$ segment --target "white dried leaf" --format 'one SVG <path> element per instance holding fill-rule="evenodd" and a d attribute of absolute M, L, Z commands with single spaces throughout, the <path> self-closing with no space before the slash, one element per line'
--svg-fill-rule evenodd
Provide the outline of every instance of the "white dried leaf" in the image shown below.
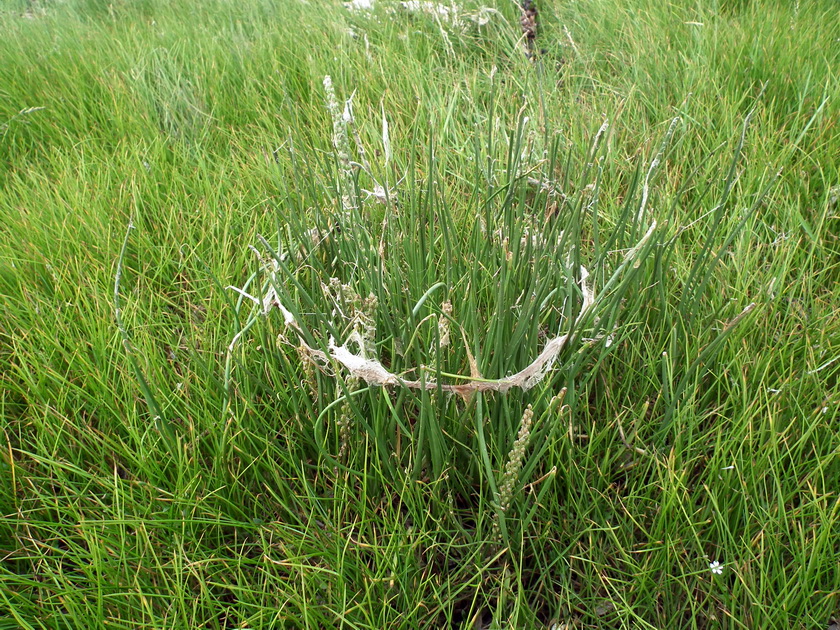
<path fill-rule="evenodd" d="M 389 128 L 383 104 L 382 109 L 382 133 L 384 150 L 385 164 L 387 165 L 391 158 L 391 146 L 389 134 Z"/>

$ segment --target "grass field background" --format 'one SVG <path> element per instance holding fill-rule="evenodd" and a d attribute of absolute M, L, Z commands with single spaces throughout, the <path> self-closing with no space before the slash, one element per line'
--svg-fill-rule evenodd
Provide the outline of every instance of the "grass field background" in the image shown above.
<path fill-rule="evenodd" d="M 840 15 L 836 1 L 541 1 L 535 54 L 526 56 L 518 4 L 504 1 L 447 5 L 377 1 L 369 11 L 327 1 L 4 1 L 0 16 L 0 628 L 825 628 L 840 612 L 840 319 Z M 271 245 L 292 261 L 274 287 L 324 350 L 335 318 L 374 323 L 376 352 L 397 372 L 430 365 L 429 375 L 472 374 L 468 347 L 486 380 L 514 374 L 575 317 L 581 264 L 589 266 L 596 292 L 654 219 L 656 244 L 621 284 L 601 318 L 590 320 L 545 379 L 531 390 L 459 396 L 366 385 L 333 363 L 320 370 L 306 361 L 279 311 L 261 317 L 228 349 L 252 313 L 250 300 L 229 285 L 263 298 Z M 330 76 L 341 112 L 352 94 L 351 160 L 371 167 L 344 170 L 323 82 Z M 504 477 L 528 405 L 535 416 L 519 468 Z M 570 243 L 541 258 L 528 240 L 537 232 Z M 359 295 L 329 293 L 333 275 Z M 378 182 L 392 193 L 383 205 L 369 194 Z M 118 299 L 125 340 L 115 318 L 115 281 Z M 304 243 L 313 226 L 324 242 Z M 501 510 L 504 481 L 513 492 Z"/>

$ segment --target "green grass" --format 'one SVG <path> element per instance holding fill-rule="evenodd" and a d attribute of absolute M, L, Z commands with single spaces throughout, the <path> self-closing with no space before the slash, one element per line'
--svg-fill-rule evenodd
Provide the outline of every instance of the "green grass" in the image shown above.
<path fill-rule="evenodd" d="M 833 0 L 695 2 L 542 2 L 538 62 L 523 55 L 517 6 L 498 0 L 479 26 L 479 2 L 465 1 L 458 26 L 379 1 L 373 13 L 348 11 L 337 2 L 5 1 L 0 14 L 0 628 L 521 628 L 825 628 L 840 612 L 840 388 L 840 128 L 840 18 Z M 375 326 L 371 353 L 405 379 L 470 384 L 470 352 L 483 379 L 505 378 L 526 366 L 554 335 L 572 333 L 551 372 L 530 390 L 468 395 L 367 385 L 337 364 L 311 365 L 297 347 L 302 339 L 316 352 Z M 322 81 L 330 74 L 339 101 L 354 95 L 351 159 L 371 166 L 343 171 Z M 499 508 L 506 466 L 528 405 L 535 417 L 506 511 Z M 264 317 L 231 285 L 261 299 L 271 285 L 301 326 L 299 335 L 276 308 Z M 581 320 L 580 265 L 601 300 Z M 636 258 L 603 287 L 655 219 L 657 226 Z M 366 197 L 375 180 L 396 191 L 385 205 Z M 382 117 L 387 118 L 391 150 L 387 164 Z"/>

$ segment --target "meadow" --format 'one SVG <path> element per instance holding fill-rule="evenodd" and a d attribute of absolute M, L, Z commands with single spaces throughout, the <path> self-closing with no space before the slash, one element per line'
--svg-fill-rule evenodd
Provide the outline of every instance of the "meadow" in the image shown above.
<path fill-rule="evenodd" d="M 699 0 L 687 2 L 576 0 L 426 2 L 295 0 L 2 0 L 0 18 L 0 628 L 209 628 L 546 628 L 830 628 L 840 617 L 840 16 L 836 0 Z"/>

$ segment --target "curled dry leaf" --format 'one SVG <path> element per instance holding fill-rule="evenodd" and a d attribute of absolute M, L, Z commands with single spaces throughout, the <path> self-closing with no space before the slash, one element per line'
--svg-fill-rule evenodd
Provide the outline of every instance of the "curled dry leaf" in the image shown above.
<path fill-rule="evenodd" d="M 386 369 L 378 360 L 366 358 L 373 355 L 367 351 L 365 340 L 354 331 L 343 345 L 338 345 L 334 338 L 330 338 L 326 353 L 310 346 L 304 341 L 295 318 L 273 293 L 270 303 L 282 312 L 286 326 L 298 332 L 300 338 L 300 351 L 308 353 L 310 358 L 324 364 L 336 362 L 346 369 L 352 377 L 364 380 L 368 385 L 381 386 L 400 386 L 412 389 L 441 390 L 454 393 L 466 398 L 476 392 L 494 391 L 503 393 L 513 388 L 530 389 L 542 381 L 554 364 L 570 335 L 561 335 L 548 341 L 540 354 L 525 368 L 510 376 L 494 380 L 482 378 L 471 352 L 467 350 L 470 361 L 471 376 L 462 378 L 470 381 L 463 384 L 443 384 L 430 380 L 410 380 L 404 379 Z M 575 323 L 579 322 L 588 313 L 595 302 L 594 291 L 587 286 L 588 271 L 581 266 L 580 273 L 580 285 L 583 298 L 582 308 Z M 348 347 L 352 343 L 359 347 L 359 353 L 354 353 Z"/>

